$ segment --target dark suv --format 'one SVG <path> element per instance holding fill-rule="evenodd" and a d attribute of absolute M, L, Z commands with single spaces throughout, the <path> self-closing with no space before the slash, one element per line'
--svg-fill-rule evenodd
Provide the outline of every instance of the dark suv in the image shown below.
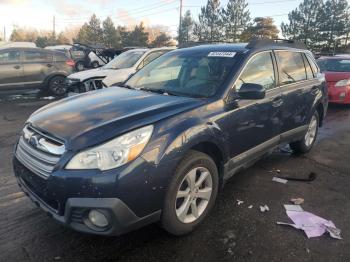
<path fill-rule="evenodd" d="M 66 76 L 74 72 L 74 61 L 71 59 L 63 52 L 47 50 L 38 48 L 22 48 L 14 47 L 12 48 L 0 48 L 0 90 L 8 90 L 34 88 L 45 88 L 53 94 L 56 95 L 63 95 L 66 91 L 66 87 L 64 83 Z"/>
<path fill-rule="evenodd" d="M 198 226 L 209 213 L 225 180 L 270 152 L 280 144 L 289 143 L 292 149 L 299 153 L 306 153 L 314 145 L 318 129 L 322 124 L 327 108 L 327 92 L 324 79 L 311 53 L 295 43 L 286 44 L 272 41 L 254 41 L 248 44 L 213 44 L 181 49 L 167 53 L 144 67 L 120 87 L 115 87 L 83 94 L 52 103 L 33 113 L 26 123 L 23 132 L 15 149 L 14 168 L 19 185 L 30 198 L 56 220 L 78 231 L 107 235 L 121 234 L 131 230 L 160 220 L 163 227 L 169 232 L 176 235 L 186 234 Z"/>

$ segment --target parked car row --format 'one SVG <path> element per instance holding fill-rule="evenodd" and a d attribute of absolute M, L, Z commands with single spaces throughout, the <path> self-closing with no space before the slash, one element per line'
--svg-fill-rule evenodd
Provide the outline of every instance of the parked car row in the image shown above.
<path fill-rule="evenodd" d="M 167 52 L 174 50 L 174 48 L 164 47 L 165 48 L 141 49 L 132 49 L 121 54 L 104 66 L 100 68 L 75 73 L 67 77 L 67 88 L 71 91 L 79 93 L 85 92 L 121 84 L 133 74 L 152 61 Z"/>
<path fill-rule="evenodd" d="M 128 67 L 122 79 L 117 78 L 110 82 L 120 83 L 136 70 L 122 85 L 70 97 L 50 104 L 34 112 L 27 121 L 15 149 L 13 164 L 18 184 L 29 197 L 55 220 L 77 231 L 103 235 L 119 235 L 159 220 L 163 228 L 174 235 L 183 235 L 192 231 L 202 223 L 214 206 L 218 192 L 222 190 L 225 181 L 241 170 L 248 167 L 272 151 L 281 144 L 288 144 L 297 153 L 306 153 L 312 148 L 327 111 L 328 99 L 326 82 L 311 52 L 296 43 L 255 40 L 247 44 L 220 44 L 202 45 L 165 52 L 150 63 L 146 59 L 156 52 L 149 50 L 134 50 L 117 57 L 113 64 L 119 65 L 109 72 L 102 68 L 103 74 L 98 75 L 98 70 L 93 71 L 93 77 L 109 77 Z M 81 76 L 80 83 L 88 78 Z"/>

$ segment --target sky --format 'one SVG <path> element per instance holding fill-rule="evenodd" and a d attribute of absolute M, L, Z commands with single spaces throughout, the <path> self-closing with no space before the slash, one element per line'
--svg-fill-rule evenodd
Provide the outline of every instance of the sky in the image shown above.
<path fill-rule="evenodd" d="M 116 24 L 131 26 L 143 21 L 147 26 L 158 25 L 163 25 L 168 27 L 171 34 L 175 36 L 179 21 L 179 4 L 180 0 L 149 0 L 145 1 L 139 0 L 0 0 L 0 36 L 3 36 L 3 28 L 6 28 L 7 40 L 10 35 L 14 27 L 21 27 L 34 28 L 38 30 L 53 30 L 53 16 L 55 20 L 56 31 L 58 32 L 68 28 L 76 27 L 89 20 L 89 17 L 94 13 L 102 20 L 110 16 Z M 272 16 L 279 27 L 282 21 L 287 21 L 287 13 L 294 9 L 300 4 L 301 0 L 248 0 L 249 7 L 252 17 L 261 16 Z M 183 11 L 190 10 L 194 18 L 197 18 L 200 11 L 200 7 L 205 5 L 207 0 L 183 0 Z M 221 0 L 221 5 L 225 6 L 228 0 Z"/>

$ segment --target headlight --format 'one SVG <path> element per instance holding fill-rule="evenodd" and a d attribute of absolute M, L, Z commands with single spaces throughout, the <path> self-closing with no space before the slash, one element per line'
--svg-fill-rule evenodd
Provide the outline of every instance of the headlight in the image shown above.
<path fill-rule="evenodd" d="M 350 86 L 350 79 L 343 79 L 345 80 L 341 80 L 337 82 L 336 81 L 335 87 L 341 87 Z"/>
<path fill-rule="evenodd" d="M 73 157 L 67 165 L 65 169 L 94 169 L 107 170 L 118 167 L 127 163 L 137 158 L 142 151 L 144 149 L 150 138 L 153 130 L 153 126 L 148 126 L 141 128 L 125 134 L 108 142 L 90 149 L 84 151 L 79 153 Z"/>

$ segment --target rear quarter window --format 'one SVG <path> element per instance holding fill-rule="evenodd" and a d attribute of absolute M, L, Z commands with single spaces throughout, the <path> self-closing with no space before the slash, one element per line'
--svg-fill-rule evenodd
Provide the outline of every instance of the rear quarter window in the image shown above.
<path fill-rule="evenodd" d="M 58 62 L 64 62 L 68 60 L 69 58 L 66 54 L 65 52 L 58 51 L 53 54 L 54 58 L 55 61 Z"/>

